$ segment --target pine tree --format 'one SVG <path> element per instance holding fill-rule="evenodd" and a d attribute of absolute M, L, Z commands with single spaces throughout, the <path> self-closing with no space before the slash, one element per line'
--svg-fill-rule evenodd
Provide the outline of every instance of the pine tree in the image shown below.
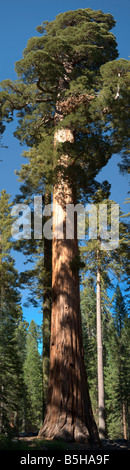
<path fill-rule="evenodd" d="M 26 429 L 26 424 L 27 418 L 26 420 L 27 412 L 27 406 L 29 406 L 27 398 L 27 391 L 24 376 L 24 365 L 26 358 L 26 343 L 27 333 L 29 325 L 29 324 L 23 317 L 18 321 L 16 331 L 16 339 L 18 350 L 18 354 L 20 369 L 19 386 L 19 390 L 17 404 L 17 411 L 15 421 L 15 425 L 17 428 L 17 433 L 24 432 Z"/>
<path fill-rule="evenodd" d="M 41 425 L 42 421 L 42 364 L 41 357 L 38 350 L 39 330 L 33 319 L 29 326 L 27 334 L 26 357 L 24 363 L 24 379 L 26 387 L 27 395 L 26 399 L 28 404 L 27 414 L 26 419 L 26 429 L 33 431 L 38 429 Z"/>
<path fill-rule="evenodd" d="M 17 341 L 16 338 L 17 325 L 22 316 L 22 313 L 20 305 L 20 296 L 18 288 L 18 274 L 15 268 L 15 263 L 11 253 L 12 246 L 11 235 L 11 226 L 12 222 L 11 213 L 11 204 L 9 201 L 9 195 L 2 189 L 0 197 L 0 335 L 1 339 L 0 344 L 0 374 L 1 378 L 0 395 L 0 413 L 1 417 L 0 424 L 0 429 L 6 429 L 7 426 L 12 423 L 12 416 L 17 413 L 18 398 L 20 390 L 21 378 L 20 361 Z"/>
<path fill-rule="evenodd" d="M 107 351 L 107 358 L 105 370 L 106 405 L 108 434 L 112 438 L 120 438 L 124 437 L 124 439 L 128 438 L 128 434 L 129 392 L 130 369 L 129 364 L 129 320 L 123 296 L 119 285 L 117 285 L 113 299 L 113 312 L 108 336 L 106 345 Z"/>
<path fill-rule="evenodd" d="M 111 212 L 114 201 L 110 201 L 108 197 L 110 193 L 110 185 L 105 181 L 92 198 L 92 202 L 94 202 L 97 210 L 97 239 L 89 240 L 85 245 L 81 247 L 81 255 L 86 252 L 86 256 L 82 258 L 86 261 L 86 265 L 84 272 L 88 270 L 91 274 L 95 275 L 97 288 L 96 297 L 97 337 L 97 359 L 98 381 L 98 392 L 99 414 L 99 433 L 101 439 L 105 438 L 105 397 L 103 363 L 105 364 L 105 356 L 103 352 L 104 345 L 103 344 L 103 321 L 105 325 L 104 317 L 102 320 L 102 310 L 104 315 L 106 309 L 106 323 L 110 320 L 107 316 L 107 305 L 105 306 L 103 299 L 105 293 L 105 301 L 107 301 L 107 289 L 112 287 L 111 276 L 117 276 L 117 279 L 125 277 L 126 265 L 126 259 L 128 251 L 128 229 L 127 224 L 123 224 L 121 217 L 123 216 L 120 211 L 120 238 L 117 249 L 107 250 L 107 246 L 103 250 L 103 238 L 106 239 L 106 230 L 111 227 Z M 100 215 L 103 206 L 100 204 L 106 204 L 107 210 L 107 228 L 104 226 L 104 235 L 102 229 L 99 224 L 99 207 L 100 209 Z"/>
<path fill-rule="evenodd" d="M 90 397 L 92 402 L 92 406 L 94 411 L 94 415 L 98 424 L 98 395 L 97 372 L 97 354 L 96 339 L 97 335 L 96 330 L 96 300 L 95 281 L 93 277 L 89 276 L 89 278 L 84 279 L 83 286 L 83 290 L 81 290 L 81 303 L 82 325 L 83 334 L 84 356 L 85 364 L 87 372 L 89 388 L 90 392 Z"/>
<path fill-rule="evenodd" d="M 89 9 L 83 10 L 79 10 L 58 15 L 54 21 L 42 23 L 37 29 L 43 36 L 30 39 L 24 52 L 23 59 L 16 64 L 16 71 L 19 79 L 15 82 L 8 80 L 3 82 L 0 98 L 3 116 L 8 122 L 13 119 L 14 110 L 18 110 L 19 124 L 15 134 L 19 139 L 31 147 L 35 146 L 37 150 L 42 149 L 42 172 L 45 185 L 52 177 L 53 189 L 53 202 L 61 206 L 64 213 L 63 225 L 64 229 L 64 238 L 58 241 L 54 235 L 52 243 L 52 299 L 49 388 L 47 411 L 43 427 L 40 434 L 49 437 L 61 437 L 71 439 L 85 437 L 98 438 L 97 429 L 94 422 L 89 396 L 83 354 L 81 325 L 78 265 L 75 270 L 71 268 L 74 260 L 79 258 L 76 228 L 74 240 L 66 240 L 65 235 L 65 212 L 66 204 L 75 204 L 84 197 L 93 193 L 95 186 L 94 178 L 100 169 L 106 164 L 112 153 L 126 149 L 127 139 L 121 131 L 121 120 L 125 124 L 128 118 L 128 110 L 126 106 L 128 75 L 128 62 L 121 59 L 116 61 L 118 56 L 115 36 L 109 31 L 116 23 L 111 15 Z M 119 99 L 117 99 L 118 79 L 119 72 L 121 77 Z M 49 151 L 45 151 L 48 141 L 52 142 Z M 56 214 L 54 214 L 53 229 L 56 224 Z M 54 140 L 54 150 L 52 144 Z"/>
<path fill-rule="evenodd" d="M 32 208 L 32 233 L 31 231 L 32 238 L 29 240 L 20 240 L 16 242 L 15 247 L 16 251 L 22 251 L 26 258 L 26 265 L 28 261 L 33 263 L 32 269 L 26 269 L 20 273 L 20 284 L 22 288 L 29 288 L 30 291 L 25 305 L 29 307 L 31 302 L 35 307 L 38 306 L 43 310 L 43 418 L 44 418 L 47 400 L 48 386 L 49 370 L 50 348 L 50 334 L 51 312 L 51 308 L 52 300 L 51 296 L 52 290 L 52 271 L 51 267 L 52 257 L 52 241 L 44 238 L 44 240 L 36 239 L 34 223 L 34 215 L 33 211 L 34 203 L 34 192 L 38 195 L 41 190 L 38 183 L 34 181 L 28 182 L 28 175 L 31 171 L 29 167 L 31 166 L 31 161 L 28 167 L 27 174 L 24 167 L 24 185 L 21 186 L 21 195 L 15 198 L 15 203 L 22 202 L 26 192 L 27 191 L 28 196 L 27 201 Z M 43 209 L 46 205 L 51 203 L 50 192 L 45 191 L 45 196 L 42 196 Z M 49 216 L 44 216 L 42 223 L 42 231 L 44 225 L 48 220 Z M 19 172 L 19 179 L 22 180 L 23 176 L 23 170 Z M 37 236 L 41 239 L 41 232 Z"/>
<path fill-rule="evenodd" d="M 127 315 L 125 304 L 120 287 L 117 285 L 115 293 L 114 304 L 114 322 L 117 334 L 118 347 L 119 369 L 119 378 L 120 400 L 120 405 L 122 408 L 121 413 L 122 421 L 122 425 L 124 436 L 125 440 L 126 438 L 126 403 L 127 405 L 126 398 L 126 382 L 127 378 L 125 362 L 126 350 L 126 345 L 124 342 L 124 334 L 123 336 Z"/>

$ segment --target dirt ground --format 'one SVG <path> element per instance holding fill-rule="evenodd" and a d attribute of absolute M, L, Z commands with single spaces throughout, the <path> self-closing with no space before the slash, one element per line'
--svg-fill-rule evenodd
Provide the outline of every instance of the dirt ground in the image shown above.
<path fill-rule="evenodd" d="M 62 450 L 62 449 L 71 450 L 75 449 L 80 450 L 95 449 L 96 450 L 130 450 L 130 441 L 122 439 L 112 440 L 107 439 L 100 442 L 102 444 L 97 447 L 88 445 L 88 443 L 84 444 L 73 442 L 75 443 L 67 443 L 59 441 L 59 449 Z M 36 437 L 22 437 L 16 438 L 17 443 L 20 441 L 26 442 L 29 448 L 33 447 L 43 450 L 54 450 L 58 449 L 58 441 L 48 440 L 42 439 L 35 436 Z"/>

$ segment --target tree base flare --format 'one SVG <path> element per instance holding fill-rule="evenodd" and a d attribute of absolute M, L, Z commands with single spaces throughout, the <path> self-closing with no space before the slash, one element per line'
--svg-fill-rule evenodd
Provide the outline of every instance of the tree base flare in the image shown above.
<path fill-rule="evenodd" d="M 80 419 L 77 419 L 75 423 L 71 425 L 71 421 L 69 419 L 63 424 L 62 420 L 60 420 L 56 423 L 54 423 L 52 419 L 50 421 L 46 419 L 45 420 L 42 427 L 39 432 L 38 437 L 41 438 L 49 439 L 62 440 L 65 442 L 76 442 L 83 443 L 89 446 L 90 448 L 91 442 L 91 436 L 86 426 L 82 423 Z M 93 436 L 93 444 L 98 445 L 99 445 L 99 439 L 97 434 L 95 432 L 95 436 Z"/>

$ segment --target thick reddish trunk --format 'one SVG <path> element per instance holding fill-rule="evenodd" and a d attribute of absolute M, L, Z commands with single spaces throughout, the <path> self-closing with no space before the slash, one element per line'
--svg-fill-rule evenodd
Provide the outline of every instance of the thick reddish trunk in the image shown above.
<path fill-rule="evenodd" d="M 73 196 L 73 191 L 71 187 L 64 178 L 61 170 L 60 177 L 60 181 L 55 185 L 54 190 L 53 202 L 55 206 L 53 222 L 53 231 L 54 231 L 57 218 L 57 214 L 56 204 L 58 203 L 62 208 L 64 214 L 63 218 L 63 239 L 56 239 L 55 235 L 53 236 L 52 249 L 52 303 L 51 326 L 50 357 L 50 369 L 49 378 L 48 401 L 45 419 L 43 426 L 40 431 L 39 436 L 43 436 L 47 438 L 56 438 L 70 440 L 79 440 L 91 438 L 98 441 L 98 434 L 96 425 L 93 417 L 89 395 L 84 359 L 82 339 L 81 317 L 80 310 L 79 277 L 78 269 L 74 271 L 72 268 L 71 263 L 78 254 L 78 244 L 75 228 L 75 239 L 66 239 L 65 234 L 65 222 L 66 204 L 71 204 L 75 202 Z M 73 134 L 68 130 L 61 130 L 56 134 L 55 139 L 63 142 L 67 140 L 73 143 Z M 62 162 L 63 166 L 67 164 L 68 156 L 64 155 Z M 62 223 L 59 219 L 59 227 Z"/>
<path fill-rule="evenodd" d="M 52 255 L 52 246 L 51 241 L 46 238 L 44 238 L 44 283 L 43 298 L 44 296 L 43 303 L 43 418 L 44 420 L 46 407 L 48 390 L 49 369 L 50 353 L 50 340 L 51 320 L 51 303 L 52 291 L 51 293 L 52 287 L 51 271 Z M 51 204 L 51 195 L 46 189 L 45 196 L 45 205 Z M 50 216 L 46 216 L 45 218 L 45 222 L 47 222 Z"/>

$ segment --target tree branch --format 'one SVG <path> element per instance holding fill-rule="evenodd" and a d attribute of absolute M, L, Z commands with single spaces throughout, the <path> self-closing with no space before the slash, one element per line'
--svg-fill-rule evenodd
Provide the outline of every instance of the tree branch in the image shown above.
<path fill-rule="evenodd" d="M 53 94 L 53 91 L 49 90 L 51 89 L 46 89 L 41 86 L 40 83 L 40 78 L 37 82 L 37 87 L 42 93 L 46 93 Z M 56 88 L 56 87 L 57 86 L 53 87 Z"/>

